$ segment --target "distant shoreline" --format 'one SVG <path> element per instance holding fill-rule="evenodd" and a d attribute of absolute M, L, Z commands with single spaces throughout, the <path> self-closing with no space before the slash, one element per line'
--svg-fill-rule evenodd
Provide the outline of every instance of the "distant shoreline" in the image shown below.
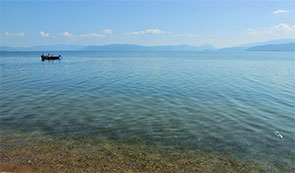
<path fill-rule="evenodd" d="M 194 46 L 186 45 L 179 45 L 157 46 L 146 46 L 126 44 L 115 44 L 99 46 L 80 46 L 60 45 L 44 46 L 26 47 L 28 48 L 22 47 L 16 47 L 0 46 L 0 52 L 17 51 L 139 51 L 137 52 L 148 51 L 152 52 L 159 51 L 184 51 L 207 52 L 234 52 L 232 51 L 239 52 L 250 51 L 273 52 L 295 52 L 295 43 L 291 43 L 275 44 L 256 44 L 237 46 L 239 47 L 219 48 L 219 49 L 213 46 L 209 45 L 202 45 L 198 47 Z"/>

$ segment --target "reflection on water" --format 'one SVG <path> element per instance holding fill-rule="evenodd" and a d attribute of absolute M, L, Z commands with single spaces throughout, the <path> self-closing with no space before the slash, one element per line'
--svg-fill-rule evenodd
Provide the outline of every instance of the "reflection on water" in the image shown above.
<path fill-rule="evenodd" d="M 59 146 L 59 152 L 64 154 L 68 152 L 72 154 L 79 151 L 79 157 L 98 152 L 100 156 L 108 153 L 100 153 L 103 144 L 112 146 L 108 151 L 112 153 L 119 153 L 114 160 L 125 162 L 127 156 L 118 151 L 116 147 L 125 148 L 126 152 L 138 152 L 131 157 L 139 158 L 139 152 L 145 153 L 143 163 L 152 165 L 156 163 L 154 155 L 160 154 L 161 164 L 169 167 L 169 160 L 187 171 L 206 170 L 201 164 L 214 166 L 221 170 L 235 171 L 260 170 L 270 170 L 277 171 L 294 169 L 295 150 L 294 145 L 294 90 L 295 86 L 294 77 L 294 53 L 216 53 L 176 52 L 63 52 L 64 59 L 60 61 L 41 62 L 39 58 L 39 52 L 1 52 L 1 83 L 0 87 L 1 101 L 1 146 L 6 149 L 0 151 L 5 154 L 1 160 L 13 153 L 13 148 L 23 146 L 31 147 L 25 157 L 17 159 L 23 160 L 31 155 L 37 155 L 29 152 L 43 151 L 46 156 L 51 150 L 48 143 Z M 68 142 L 75 143 L 79 146 L 64 152 Z M 189 159 L 179 158 L 182 153 L 185 158 L 190 152 L 194 155 Z M 280 140 L 276 135 L 277 130 L 284 138 Z M 20 138 L 27 138 L 31 142 L 21 142 Z M 38 146 L 34 146 L 34 141 L 42 141 Z M 183 162 L 190 162 L 192 166 L 185 166 Z M 92 159 L 94 164 L 95 158 L 86 158 L 87 162 Z M 147 169 L 137 168 L 133 170 L 143 171 Z M 146 145 L 145 149 L 138 147 L 138 145 Z M 91 144 L 91 149 L 86 146 Z"/>

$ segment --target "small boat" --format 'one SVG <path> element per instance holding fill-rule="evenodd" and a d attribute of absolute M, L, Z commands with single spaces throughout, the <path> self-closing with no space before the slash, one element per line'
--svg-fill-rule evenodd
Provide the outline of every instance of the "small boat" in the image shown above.
<path fill-rule="evenodd" d="M 41 57 L 42 61 L 47 60 L 60 60 L 62 58 L 61 55 L 56 56 L 52 55 L 46 56 L 42 54 Z"/>

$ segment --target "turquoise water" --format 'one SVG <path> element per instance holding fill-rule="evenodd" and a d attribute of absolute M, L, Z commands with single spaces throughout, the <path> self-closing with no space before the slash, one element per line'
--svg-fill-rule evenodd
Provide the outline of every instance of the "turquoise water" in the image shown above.
<path fill-rule="evenodd" d="M 294 125 L 295 85 L 294 53 L 266 53 L 258 52 L 254 53 L 244 52 L 227 53 L 213 52 L 51 52 L 55 54 L 61 53 L 64 58 L 60 61 L 40 61 L 41 52 L 1 52 L 0 67 L 0 80 L 1 111 L 0 126 L 1 136 L 11 136 L 39 134 L 46 137 L 59 138 L 69 136 L 77 138 L 85 137 L 106 139 L 119 142 L 125 145 L 140 141 L 152 146 L 172 150 L 180 149 L 190 151 L 219 152 L 259 162 L 268 160 L 279 165 L 294 165 L 295 153 Z M 275 133 L 277 130 L 284 138 L 282 140 Z"/>

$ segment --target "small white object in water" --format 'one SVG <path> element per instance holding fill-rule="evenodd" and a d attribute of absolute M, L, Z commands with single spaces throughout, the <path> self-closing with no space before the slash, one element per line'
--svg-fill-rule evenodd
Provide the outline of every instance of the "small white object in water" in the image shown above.
<path fill-rule="evenodd" d="M 277 131 L 275 131 L 275 135 L 281 139 L 283 139 L 283 136 Z"/>

